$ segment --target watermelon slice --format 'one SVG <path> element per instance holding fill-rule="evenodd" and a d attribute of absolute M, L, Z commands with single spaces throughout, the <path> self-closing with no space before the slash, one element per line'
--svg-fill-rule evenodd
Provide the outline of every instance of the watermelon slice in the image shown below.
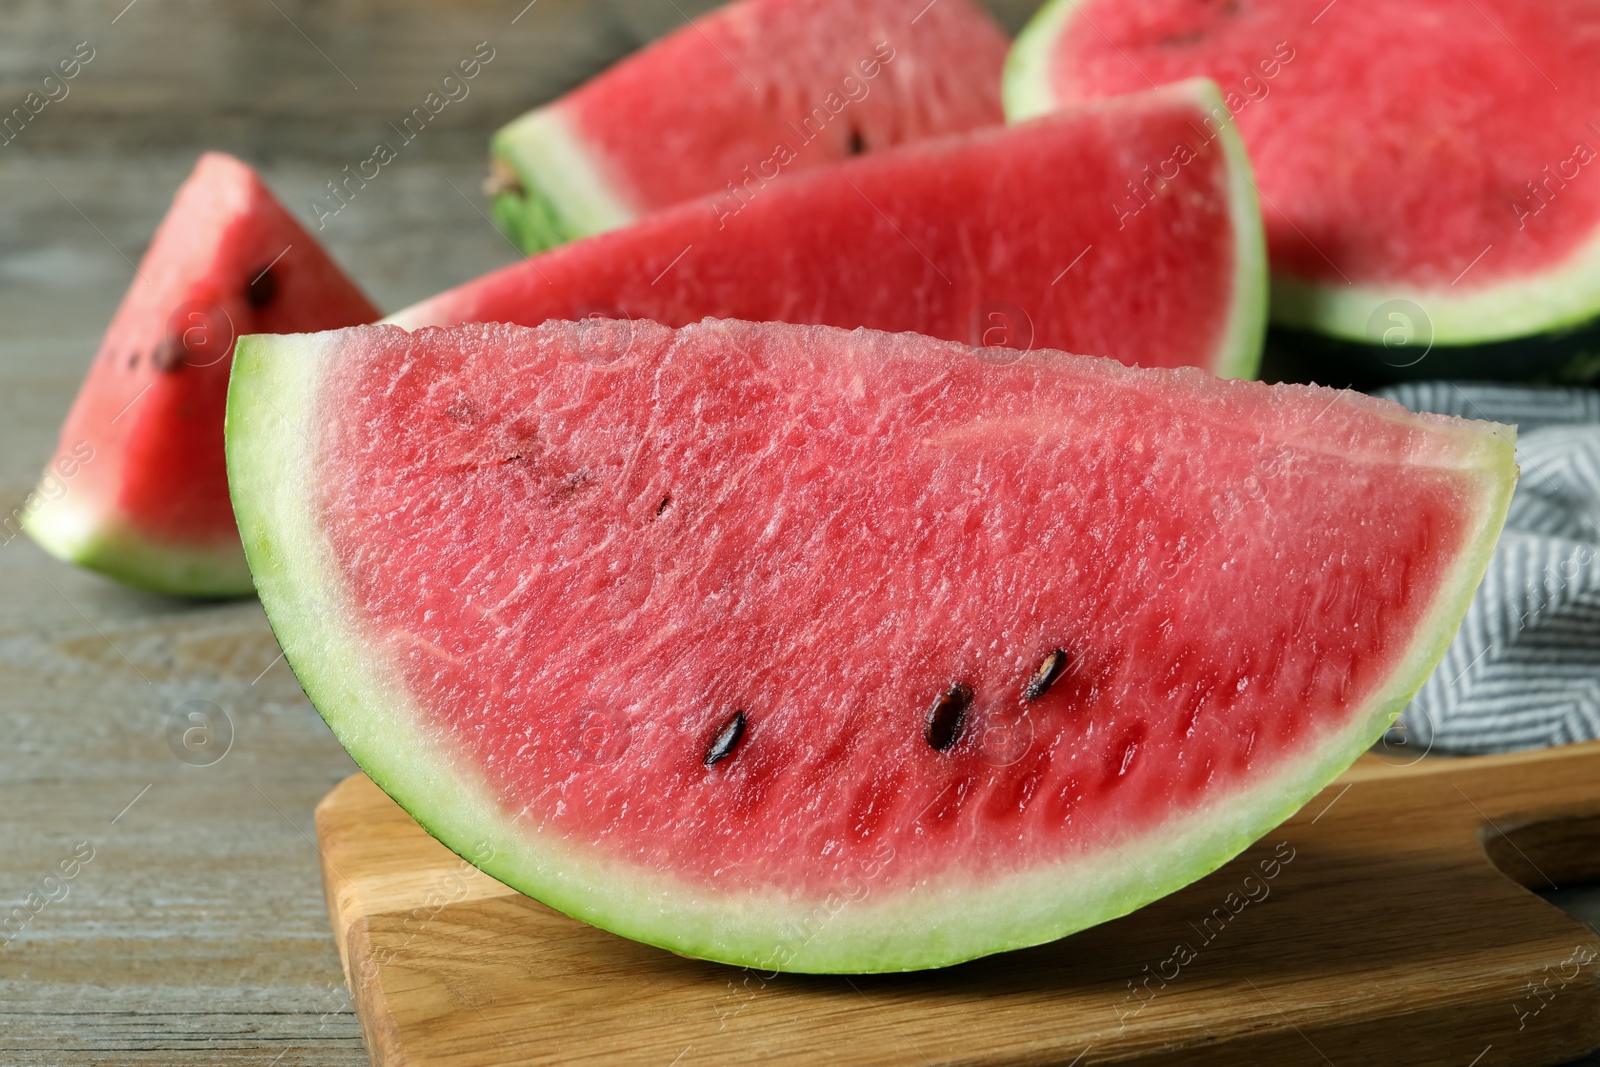
<path fill-rule="evenodd" d="M 224 409 L 234 337 L 249 333 L 310 331 L 371 322 L 381 314 L 273 196 L 250 166 L 224 154 L 206 153 L 179 190 L 109 328 L 61 432 L 59 447 L 35 496 L 44 502 L 25 519 L 27 532 L 51 554 L 134 585 L 168 593 L 203 596 L 245 595 L 253 589 L 229 502 L 222 442 Z"/>
<path fill-rule="evenodd" d="M 494 320 L 533 326 L 550 318 L 579 318 L 595 313 L 683 326 L 708 316 L 915 332 L 978 345 L 1061 348 L 1156 366 L 1198 365 L 1225 377 L 1254 375 L 1265 327 L 1266 265 L 1259 215 L 1245 153 L 1230 126 L 1212 143 L 1193 131 L 1221 100 L 1214 84 L 1199 80 L 1077 108 L 1037 122 L 938 139 L 816 170 L 765 190 L 732 218 L 695 201 L 618 230 L 507 267 L 399 313 L 390 320 L 408 328 Z M 1109 209 L 1134 171 L 1129 161 L 1168 155 L 1177 143 L 1193 143 L 1194 154 L 1163 195 L 1129 218 Z"/>
<path fill-rule="evenodd" d="M 1568 329 L 1600 315 L 1600 178 L 1594 175 L 1600 138 L 1591 122 L 1600 112 L 1600 7 L 1583 0 L 1531 4 L 1518 0 L 1415 0 L 1400 5 L 1380 0 L 1257 0 L 1243 5 L 1194 0 L 1051 0 L 1020 37 L 1008 64 L 1005 93 L 1008 115 L 1019 120 L 1074 102 L 1204 74 L 1218 81 L 1251 153 L 1260 184 L 1273 275 L 1273 320 L 1289 326 L 1392 348 L 1391 366 L 1417 361 L 1429 346 L 1465 346 Z M 1451 375 L 1440 354 L 1426 364 L 1429 376 Z M 1515 374 L 1517 353 L 1506 351 L 1500 371 Z"/>
<path fill-rule="evenodd" d="M 501 130 L 492 141 L 491 190 L 496 221 L 529 253 L 626 224 L 645 213 L 695 197 L 718 195 L 733 208 L 781 177 L 814 165 L 934 135 L 1001 123 L 1000 78 L 1008 41 L 987 14 L 968 0 L 742 0 L 687 25 L 555 102 L 528 113 Z"/>
<path fill-rule="evenodd" d="M 443 842 L 509 884 L 590 923 L 688 955 L 782 970 L 860 972 L 932 967 L 1057 937 L 1124 913 L 1211 871 L 1294 811 L 1379 736 L 1442 656 L 1487 565 L 1516 479 L 1510 428 L 1407 412 L 1394 403 L 1316 387 L 1263 385 L 1040 351 L 998 367 L 968 347 L 912 335 L 713 320 L 683 328 L 599 321 L 407 331 L 386 327 L 241 341 L 228 407 L 228 457 L 236 508 L 263 604 L 303 688 L 362 767 Z"/>

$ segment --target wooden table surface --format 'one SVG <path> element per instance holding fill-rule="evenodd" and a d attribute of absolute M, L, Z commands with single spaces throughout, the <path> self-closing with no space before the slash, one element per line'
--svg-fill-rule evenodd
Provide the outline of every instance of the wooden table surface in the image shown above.
<path fill-rule="evenodd" d="M 260 608 L 252 601 L 196 605 L 138 593 L 56 563 L 21 537 L 0 545 L 0 896 L 6 913 L 40 891 L 51 897 L 0 952 L 0 1064 L 365 1064 L 320 888 L 311 810 L 353 768 L 285 668 Z M 319 235 L 382 307 L 392 310 L 516 257 L 481 214 L 486 136 L 498 125 L 709 6 L 706 0 L 479 0 L 432 6 L 417 0 L 25 0 L 0 5 L 0 112 L 7 112 L 84 40 L 95 57 L 16 139 L 0 148 L 0 509 L 19 507 L 51 451 L 57 429 L 101 334 L 175 188 L 202 149 L 228 149 L 260 167 L 282 199 L 309 221 L 308 201 L 346 164 L 356 161 L 482 40 L 496 52 L 466 99 L 454 104 Z M 172 739 L 199 709 L 215 723 L 214 762 L 203 765 Z M 1026 0 L 992 5 L 1014 31 L 1033 6 Z M 67 883 L 43 882 L 62 862 L 78 860 Z"/>

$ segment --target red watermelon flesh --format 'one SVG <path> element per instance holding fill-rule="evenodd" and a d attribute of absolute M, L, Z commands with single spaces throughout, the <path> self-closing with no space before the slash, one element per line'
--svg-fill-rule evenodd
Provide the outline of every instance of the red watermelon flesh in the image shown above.
<path fill-rule="evenodd" d="M 265 609 L 304 688 L 359 763 L 441 840 L 506 882 L 584 920 L 685 954 L 785 970 L 872 971 L 934 966 L 1060 936 L 1126 912 L 1212 870 L 1290 814 L 1377 738 L 1441 657 L 1483 572 L 1516 479 L 1509 428 L 1408 413 L 1392 403 L 1321 388 L 1221 381 L 1195 370 L 1155 371 L 1046 351 L 997 367 L 969 348 L 912 335 L 710 320 L 681 329 L 600 321 L 406 331 L 388 327 L 243 341 L 229 402 L 228 451 L 235 503 Z M 1061 670 L 1036 700 L 1024 694 L 1059 649 Z"/>
<path fill-rule="evenodd" d="M 248 165 L 221 153 L 206 153 L 179 190 L 110 326 L 61 432 L 60 445 L 38 493 L 46 500 L 26 521 L 30 534 L 50 553 L 135 585 L 178 594 L 223 596 L 252 590 L 228 495 L 223 448 L 223 416 L 234 338 L 248 333 L 312 331 L 370 322 L 381 314 L 282 206 Z M 69 462 L 75 473 L 60 478 Z"/>
<path fill-rule="evenodd" d="M 1019 40 L 1007 73 L 1007 107 L 1013 119 L 1033 116 L 1054 107 L 1196 76 L 1219 82 L 1257 168 L 1274 279 L 1275 319 L 1370 341 L 1369 320 L 1383 301 L 1405 298 L 1420 306 L 1429 322 L 1414 324 L 1442 343 L 1469 343 L 1550 330 L 1600 313 L 1600 181 L 1589 177 L 1600 141 L 1591 122 L 1600 111 L 1600 8 L 1584 0 L 1531 4 L 1513 0 L 1426 0 L 1397 4 L 1374 0 L 1266 0 L 1234 5 L 1191 0 L 1053 0 Z"/>
<path fill-rule="evenodd" d="M 1197 81 L 1075 108 L 1036 122 L 932 140 L 832 166 L 762 189 L 735 212 L 719 201 L 697 201 L 508 267 L 398 313 L 391 321 L 408 328 L 490 320 L 525 324 L 597 314 L 683 326 L 709 316 L 916 332 L 977 345 L 1058 348 L 1152 366 L 1199 366 L 1225 376 L 1253 376 L 1258 363 L 1266 306 L 1264 247 L 1248 163 L 1231 126 L 1208 140 L 1202 124 L 1220 98 L 1211 82 Z M 1168 158 L 1181 143 L 1193 151 L 1166 191 L 1136 213 L 1111 210 L 1145 161 Z"/>
<path fill-rule="evenodd" d="M 987 14 L 968 0 L 744 0 L 719 9 L 662 39 L 559 100 L 522 117 L 498 133 L 492 146 L 497 167 L 516 187 L 496 199 L 496 214 L 528 252 L 623 224 L 648 212 L 689 199 L 789 175 L 815 165 L 929 136 L 1001 123 L 1000 76 L 1008 41 Z"/>

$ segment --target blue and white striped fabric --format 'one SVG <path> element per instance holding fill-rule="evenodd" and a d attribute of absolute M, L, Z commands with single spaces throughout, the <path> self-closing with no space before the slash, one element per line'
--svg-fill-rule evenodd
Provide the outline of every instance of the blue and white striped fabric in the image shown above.
<path fill-rule="evenodd" d="M 1410 409 L 1516 424 L 1521 475 L 1503 534 L 1484 580 L 1446 657 L 1403 715 L 1403 736 L 1408 748 L 1459 753 L 1486 753 L 1541 747 L 1600 738 L 1600 483 L 1600 391 L 1471 383 L 1429 382 L 1393 387 L 1380 392 Z"/>

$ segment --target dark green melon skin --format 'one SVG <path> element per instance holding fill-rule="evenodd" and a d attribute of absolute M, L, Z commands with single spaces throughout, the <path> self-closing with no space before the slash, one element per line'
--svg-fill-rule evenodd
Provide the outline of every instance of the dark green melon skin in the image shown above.
<path fill-rule="evenodd" d="M 520 184 L 514 188 L 498 191 L 491 200 L 491 212 L 493 221 L 525 255 L 533 256 L 585 236 L 578 228 L 574 227 L 536 187 L 525 187 Z"/>
<path fill-rule="evenodd" d="M 1369 391 L 1387 386 L 1422 380 L 1494 380 L 1566 385 L 1593 385 L 1600 381 L 1600 315 L 1572 327 L 1524 337 L 1470 345 L 1434 344 L 1431 348 L 1389 347 L 1379 343 L 1358 342 L 1307 331 L 1274 325 L 1269 329 L 1263 353 L 1261 379 L 1271 382 L 1306 382 Z"/>

